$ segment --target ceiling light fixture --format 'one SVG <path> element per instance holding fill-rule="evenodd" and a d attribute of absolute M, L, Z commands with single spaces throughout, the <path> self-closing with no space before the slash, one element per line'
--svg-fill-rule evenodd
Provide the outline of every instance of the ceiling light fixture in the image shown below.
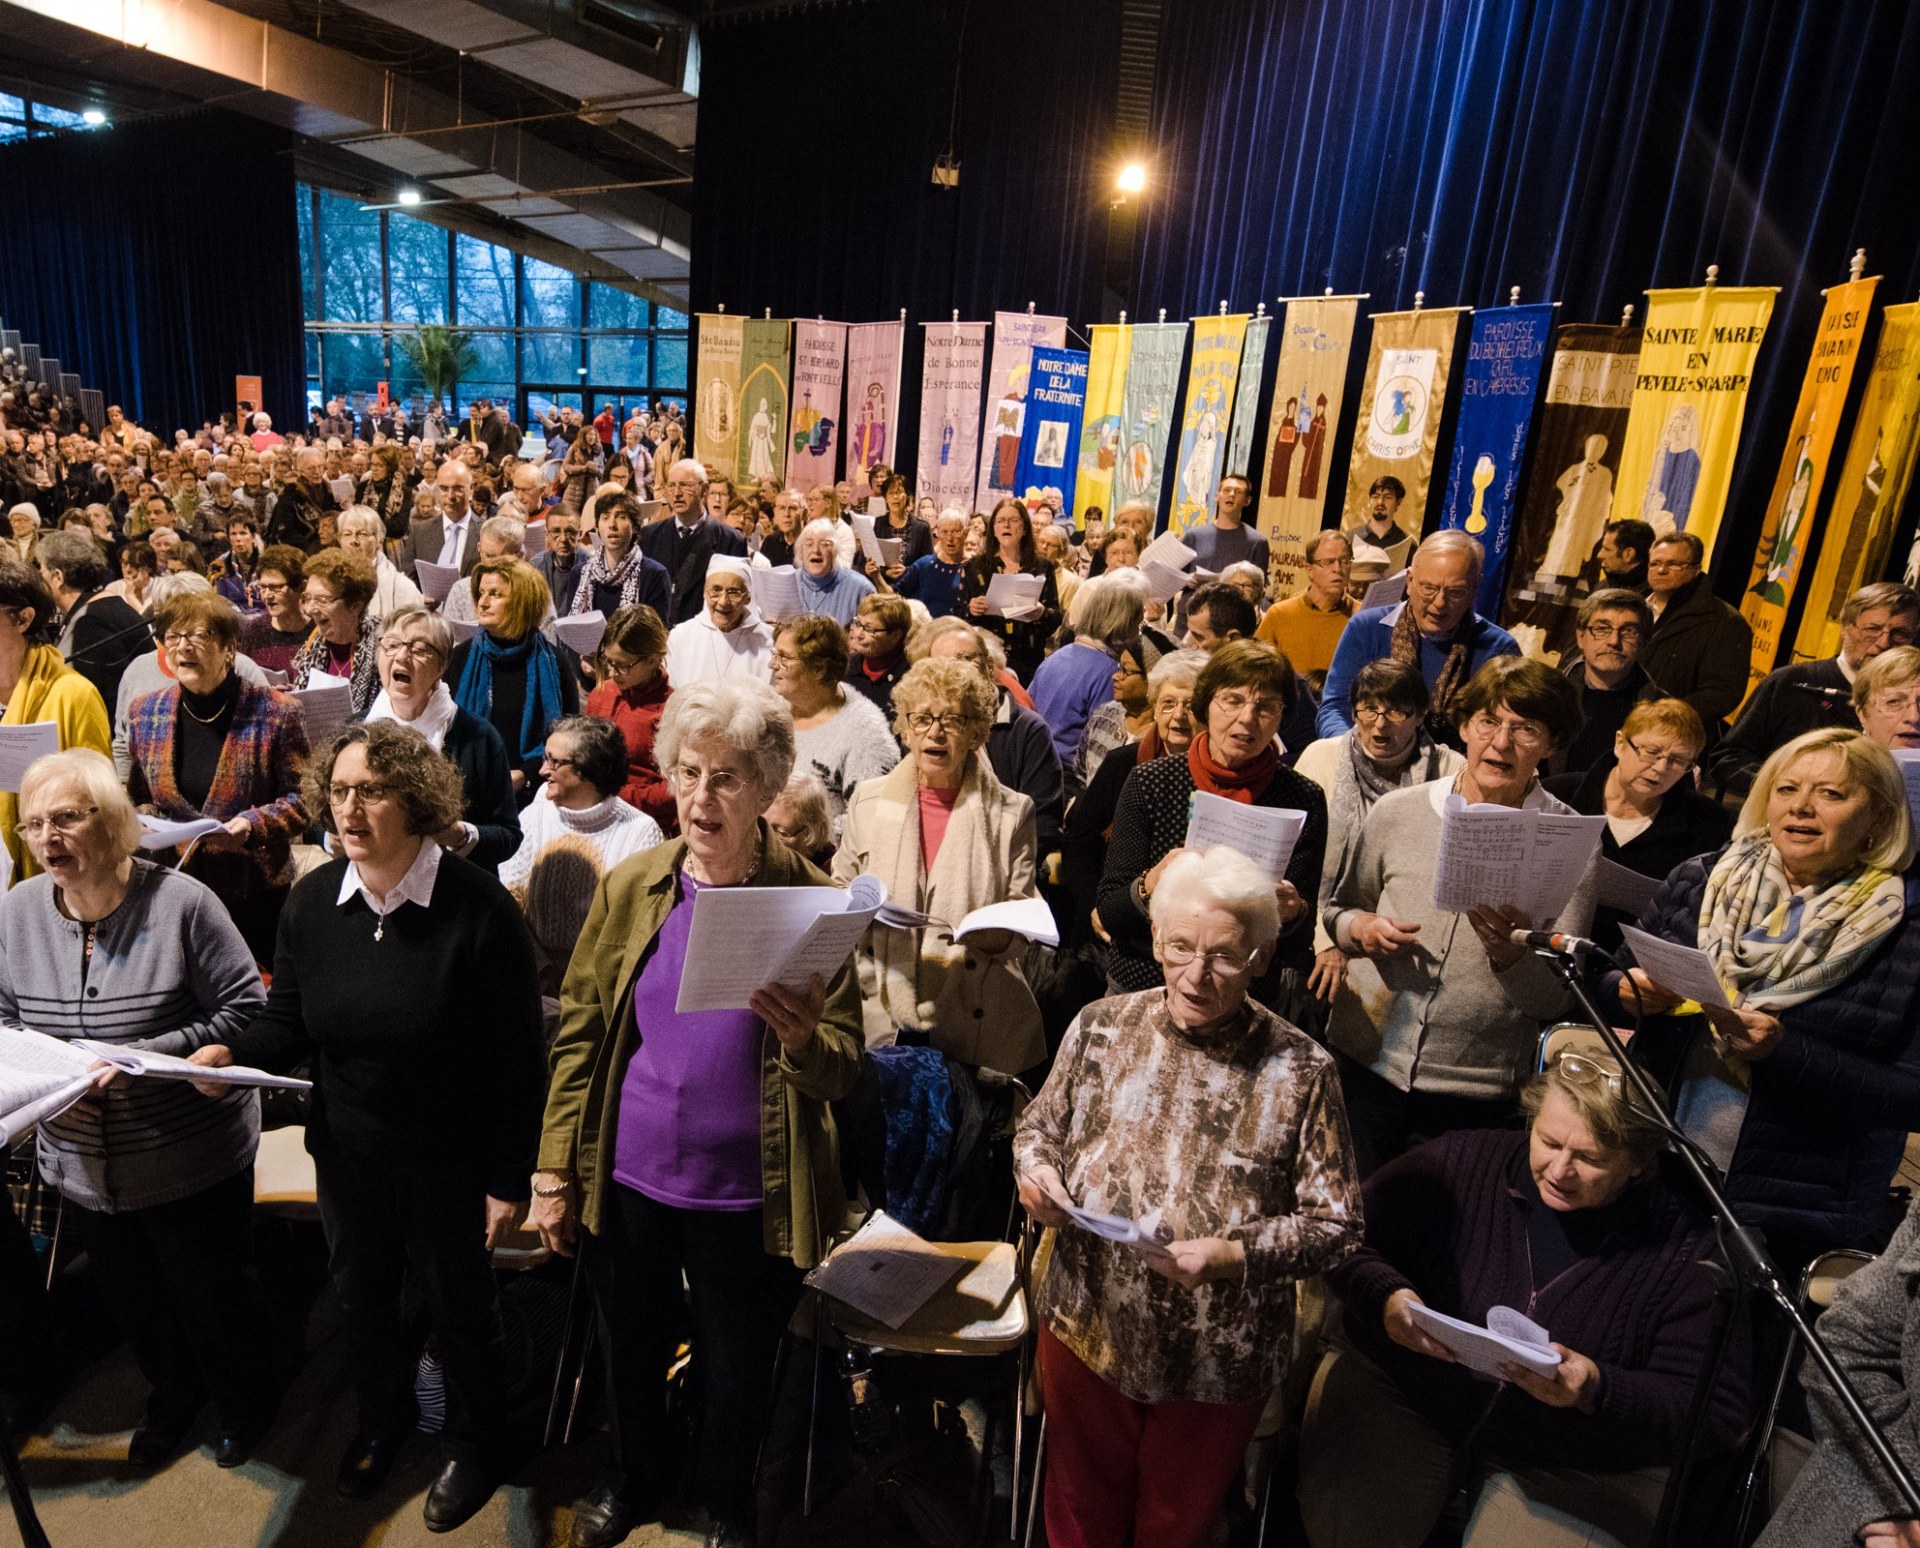
<path fill-rule="evenodd" d="M 96 128 L 106 125 L 108 121 L 106 113 L 101 108 L 93 107 L 82 111 L 82 120 L 87 126 Z"/>
<path fill-rule="evenodd" d="M 1136 194 L 1144 191 L 1147 180 L 1147 170 L 1144 164 L 1136 161 L 1128 163 L 1121 169 L 1116 179 L 1116 187 L 1122 194 Z"/>
<path fill-rule="evenodd" d="M 422 201 L 422 193 L 415 187 L 403 187 L 398 194 L 398 201 L 401 205 L 410 206 L 418 206 Z"/>

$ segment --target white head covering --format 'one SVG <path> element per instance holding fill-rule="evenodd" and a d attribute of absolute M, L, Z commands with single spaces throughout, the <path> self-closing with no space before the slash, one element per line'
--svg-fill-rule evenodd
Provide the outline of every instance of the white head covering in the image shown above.
<path fill-rule="evenodd" d="M 709 559 L 706 574 L 709 578 L 718 572 L 737 575 L 744 579 L 750 579 L 751 573 L 750 560 L 738 556 L 715 553 Z"/>

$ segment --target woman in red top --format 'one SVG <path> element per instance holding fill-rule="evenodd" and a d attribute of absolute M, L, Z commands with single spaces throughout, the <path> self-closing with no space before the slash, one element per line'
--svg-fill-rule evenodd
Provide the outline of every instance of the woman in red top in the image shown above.
<path fill-rule="evenodd" d="M 622 732 L 628 748 L 628 774 L 620 796 L 658 822 L 664 832 L 672 833 L 676 821 L 674 796 L 656 762 L 654 745 L 657 727 L 672 689 L 663 669 L 667 638 L 666 626 L 652 607 L 636 605 L 619 609 L 609 619 L 598 654 L 601 679 L 586 701 L 585 713 L 612 721 Z"/>

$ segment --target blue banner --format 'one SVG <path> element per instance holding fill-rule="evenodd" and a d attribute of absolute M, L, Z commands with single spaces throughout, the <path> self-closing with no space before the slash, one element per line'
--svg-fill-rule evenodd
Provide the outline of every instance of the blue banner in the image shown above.
<path fill-rule="evenodd" d="M 1089 352 L 1035 346 L 1032 355 L 1013 493 L 1031 508 L 1057 498 L 1061 519 L 1071 521 L 1079 462 L 1079 441 L 1089 370 Z"/>
<path fill-rule="evenodd" d="M 1442 526 L 1466 530 L 1481 541 L 1487 556 L 1476 608 L 1485 618 L 1499 619 L 1505 590 L 1504 573 L 1517 512 L 1520 476 L 1555 308 L 1549 303 L 1475 311 L 1463 375 L 1461 403 L 1453 440 L 1451 468 Z"/>

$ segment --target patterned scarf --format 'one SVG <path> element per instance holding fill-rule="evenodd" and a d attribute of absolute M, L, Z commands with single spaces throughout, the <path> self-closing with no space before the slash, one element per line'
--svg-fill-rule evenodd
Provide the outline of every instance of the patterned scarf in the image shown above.
<path fill-rule="evenodd" d="M 1804 1002 L 1847 980 L 1884 936 L 1898 926 L 1904 912 L 1904 889 L 1900 876 L 1871 866 L 1816 890 L 1795 895 L 1771 838 L 1763 832 L 1735 840 L 1716 863 L 1707 881 L 1698 930 L 1698 945 L 1711 959 L 1731 1001 L 1744 1008 L 1780 1008 Z"/>
<path fill-rule="evenodd" d="M 637 605 L 644 568 L 644 555 L 636 540 L 619 566 L 611 567 L 607 564 L 603 545 L 593 549 L 569 607 L 569 616 L 595 611 L 593 597 L 596 586 L 619 585 L 620 591 L 619 608 L 625 608 Z"/>
<path fill-rule="evenodd" d="M 1336 764 L 1334 785 L 1329 806 L 1330 820 L 1360 822 L 1378 799 L 1392 791 L 1440 778 L 1441 748 L 1422 730 L 1417 732 L 1411 757 L 1394 769 L 1385 769 L 1368 757 L 1359 744 L 1357 730 L 1345 733 L 1346 755 Z"/>
<path fill-rule="evenodd" d="M 1464 642 L 1457 641 L 1450 647 L 1432 691 L 1431 704 L 1425 722 L 1428 731 L 1437 739 L 1452 735 L 1453 729 L 1449 711 L 1455 696 L 1468 679 L 1471 651 Z M 1391 635 L 1389 658 L 1420 668 L 1422 638 L 1412 607 L 1403 603 Z"/>

